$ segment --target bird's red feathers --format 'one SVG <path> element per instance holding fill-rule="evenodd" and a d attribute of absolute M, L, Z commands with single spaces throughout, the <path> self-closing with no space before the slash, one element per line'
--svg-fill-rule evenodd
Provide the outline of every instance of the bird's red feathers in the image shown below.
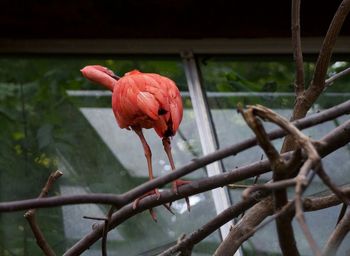
<path fill-rule="evenodd" d="M 88 66 L 81 70 L 83 75 L 90 80 L 104 86 L 113 92 L 112 99 L 112 106 L 118 125 L 122 128 L 136 127 L 145 128 L 154 128 L 157 133 L 160 137 L 167 137 L 175 135 L 183 116 L 183 108 L 180 93 L 175 83 L 169 78 L 153 73 L 143 73 L 136 70 L 130 71 L 118 80 L 113 78 L 114 73 L 105 67 L 99 66 Z"/>

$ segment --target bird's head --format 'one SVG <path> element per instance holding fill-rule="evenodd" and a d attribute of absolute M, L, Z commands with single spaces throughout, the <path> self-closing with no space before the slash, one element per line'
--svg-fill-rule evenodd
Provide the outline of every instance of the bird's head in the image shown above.
<path fill-rule="evenodd" d="M 116 75 L 109 69 L 105 67 L 98 65 L 89 65 L 80 70 L 82 73 L 84 77 L 93 82 L 101 85 L 112 91 L 117 80 L 121 78 Z"/>

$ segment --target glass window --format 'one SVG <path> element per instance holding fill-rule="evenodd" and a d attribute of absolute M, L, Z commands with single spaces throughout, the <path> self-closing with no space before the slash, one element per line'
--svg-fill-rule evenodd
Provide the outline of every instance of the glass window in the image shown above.
<path fill-rule="evenodd" d="M 117 127 L 111 108 L 111 98 L 110 93 L 83 78 L 79 70 L 86 65 L 99 64 L 110 68 L 120 75 L 133 69 L 138 69 L 144 72 L 156 72 L 171 78 L 176 82 L 182 92 L 184 105 L 184 117 L 178 133 L 172 140 L 172 147 L 176 166 L 180 166 L 202 154 L 196 125 L 181 60 L 177 58 L 137 58 L 93 59 L 71 57 L 19 58 L 0 58 L 0 153 L 0 197 L 2 201 L 16 200 L 37 197 L 50 172 L 59 169 L 65 174 L 55 185 L 50 194 L 64 195 L 90 193 L 122 193 L 148 180 L 147 164 L 140 141 L 134 133 Z M 114 250 L 123 255 L 152 255 L 171 245 L 183 233 L 189 233 L 201 226 L 216 214 L 210 192 L 190 197 L 191 205 L 191 213 L 187 212 L 184 200 L 174 202 L 172 207 L 177 215 L 172 215 L 163 207 L 155 208 L 159 223 L 154 223 L 147 211 L 129 219 L 110 233 L 107 247 L 112 254 Z M 39 224 L 52 248 L 59 255 L 90 231 L 93 221 L 82 219 L 83 216 L 102 217 L 109 211 L 107 207 L 100 205 L 77 205 L 37 210 Z M 0 215 L 0 255 L 39 255 L 40 251 L 21 212 Z M 156 176 L 163 175 L 171 170 L 160 139 L 153 130 L 145 130 L 145 136 L 153 152 L 153 165 Z M 194 248 L 194 255 L 211 255 L 219 243 L 219 236 L 216 232 Z M 99 242 L 83 255 L 96 255 L 100 250 Z M 205 176 L 204 170 L 200 170 L 187 176 L 188 180 Z"/>
<path fill-rule="evenodd" d="M 289 119 L 291 115 L 295 97 L 293 85 L 294 79 L 294 63 L 288 58 L 267 57 L 262 61 L 255 58 L 241 57 L 235 58 L 210 56 L 199 58 L 199 64 L 205 89 L 219 144 L 221 148 L 231 145 L 251 137 L 253 133 L 248 127 L 241 116 L 236 110 L 238 104 L 245 106 L 251 104 L 261 104 L 270 108 Z M 350 177 L 346 174 L 350 166 L 349 147 L 344 147 L 324 159 L 324 165 L 327 172 L 331 174 L 333 181 L 340 185 L 350 183 Z M 279 252 L 277 236 L 272 236 L 275 232 L 275 224 L 273 223 L 259 232 L 243 246 L 243 251 L 248 255 L 256 255 L 256 253 L 275 253 Z M 316 240 L 322 244 L 335 224 L 340 207 L 334 207 L 323 211 L 307 214 L 308 220 Z M 327 89 L 310 111 L 312 113 L 335 105 L 349 99 L 350 93 L 349 83 L 350 77 L 348 76 L 339 80 Z M 223 160 L 224 167 L 227 171 L 261 159 L 265 155 L 258 146 Z M 314 128 L 303 130 L 306 134 L 316 140 L 320 138 L 338 125 L 345 121 L 348 117 L 344 116 L 332 121 L 327 122 Z M 346 60 L 332 63 L 328 72 L 329 76 L 350 66 L 350 61 Z M 295 224 L 298 243 L 302 254 L 306 255 L 310 250 L 302 233 Z M 305 195 L 319 193 L 327 189 L 317 177 L 313 184 L 306 191 Z M 311 81 L 314 64 L 308 60 L 305 64 L 305 71 L 306 86 Z M 240 201 L 242 189 L 230 189 L 230 194 L 233 202 Z M 259 182 L 263 183 L 271 179 L 271 174 L 266 174 L 259 177 Z M 273 141 L 275 146 L 279 151 L 282 145 L 283 139 Z M 239 182 L 243 185 L 250 185 L 254 182 L 254 178 Z M 270 130 L 277 127 L 270 123 L 264 123 L 266 129 Z M 325 220 L 326 215 L 333 216 Z M 321 228 L 328 232 L 319 232 Z M 340 167 L 336 162 L 343 162 Z"/>

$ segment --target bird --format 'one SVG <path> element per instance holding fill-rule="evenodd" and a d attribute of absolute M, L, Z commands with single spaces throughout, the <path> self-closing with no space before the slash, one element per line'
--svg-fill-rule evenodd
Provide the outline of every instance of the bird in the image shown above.
<path fill-rule="evenodd" d="M 112 109 L 117 122 L 120 128 L 134 131 L 140 139 L 147 162 L 148 172 L 150 180 L 154 179 L 152 163 L 152 153 L 143 133 L 143 129 L 149 129 L 153 128 L 157 134 L 162 140 L 163 147 L 170 163 L 171 169 L 175 171 L 175 166 L 171 150 L 171 139 L 176 133 L 183 118 L 183 107 L 180 92 L 174 81 L 167 77 L 154 73 L 144 73 L 136 69 L 128 72 L 121 77 L 117 76 L 112 70 L 100 65 L 89 65 L 80 70 L 83 76 L 92 82 L 101 85 L 112 92 Z M 148 192 L 134 201 L 133 208 L 136 209 L 140 200 L 146 196 L 156 194 L 159 200 L 160 194 L 157 188 Z M 178 195 L 178 187 L 191 182 L 179 179 L 172 182 L 172 190 Z M 153 220 L 157 220 L 153 209 L 149 209 Z M 190 211 L 190 205 L 188 197 L 185 197 L 188 211 Z M 163 205 L 171 212 L 170 205 Z"/>

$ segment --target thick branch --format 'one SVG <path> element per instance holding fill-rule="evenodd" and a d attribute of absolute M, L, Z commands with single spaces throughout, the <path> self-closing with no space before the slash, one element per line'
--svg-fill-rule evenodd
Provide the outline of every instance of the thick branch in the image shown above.
<path fill-rule="evenodd" d="M 295 87 L 295 92 L 297 97 L 301 96 L 304 92 L 304 73 L 303 58 L 301 46 L 300 27 L 300 0 L 293 0 L 292 3 L 292 26 L 291 31 L 292 29 L 292 35 L 293 53 L 296 69 L 296 75 L 294 87 Z"/>
<path fill-rule="evenodd" d="M 305 189 L 310 183 L 306 178 L 313 167 L 319 164 L 320 158 L 309 137 L 306 136 L 301 132 L 286 119 L 269 109 L 265 107 L 257 105 L 258 106 L 251 106 L 243 115 L 248 124 L 256 134 L 260 144 L 269 158 L 272 166 L 273 174 L 273 180 L 276 182 L 285 182 L 287 168 L 285 163 L 281 161 L 279 155 L 271 143 L 266 137 L 266 133 L 262 125 L 255 115 L 274 123 L 285 129 L 293 138 L 296 144 L 297 145 L 304 150 L 308 158 L 301 168 L 296 178 L 289 180 L 296 183 L 295 190 L 296 216 L 313 252 L 317 255 L 321 254 L 309 230 L 304 217 L 302 206 L 302 194 Z M 276 220 L 279 239 L 281 249 L 284 255 L 299 255 L 298 250 L 295 243 L 289 242 L 295 240 L 291 223 L 291 217 L 282 213 Z M 274 191 L 275 211 L 279 211 L 284 208 L 287 202 L 287 197 L 283 193 L 283 197 L 279 197 L 281 190 Z M 285 188 L 283 188 L 283 192 L 285 192 Z"/>
<path fill-rule="evenodd" d="M 350 0 L 343 0 L 336 12 L 330 25 L 322 45 L 315 68 L 313 79 L 310 86 L 305 93 L 304 97 L 300 98 L 296 103 L 293 113 L 292 120 L 295 120 L 304 117 L 308 111 L 323 91 L 325 87 L 325 82 L 326 74 L 330 61 L 335 43 L 338 35 L 340 31 L 345 19 L 350 11 Z"/>
<path fill-rule="evenodd" d="M 262 106 L 251 106 L 246 112 L 240 111 L 249 127 L 252 129 L 256 136 L 260 146 L 264 151 L 270 161 L 273 174 L 273 184 L 280 183 L 288 176 L 286 163 L 280 156 L 278 152 L 267 137 L 266 132 L 260 120 L 255 117 L 255 115 L 261 116 L 263 119 L 267 119 L 276 123 L 280 118 L 276 114 Z M 294 233 L 291 223 L 293 216 L 282 215 L 276 219 L 277 232 L 280 246 L 284 255 L 299 255 L 295 240 Z M 278 212 L 286 205 L 288 201 L 287 193 L 284 186 L 280 189 L 273 191 L 274 210 Z M 279 124 L 284 130 L 288 121 L 284 120 L 284 127 Z M 265 114 L 264 111 L 268 111 Z"/>
<path fill-rule="evenodd" d="M 266 196 L 266 192 L 261 193 L 262 191 L 253 195 L 248 198 L 246 198 L 234 205 L 229 208 L 222 213 L 217 216 L 197 230 L 185 237 L 177 244 L 160 254 L 162 256 L 171 255 L 186 248 L 191 248 L 198 243 L 204 239 L 221 226 L 234 218 L 242 212 L 251 207 L 248 203 L 260 200 L 262 197 Z M 341 203 L 341 201 L 337 195 L 338 194 L 331 194 L 326 196 L 314 197 L 314 196 L 303 199 L 303 206 L 306 211 L 315 211 L 335 206 Z M 266 225 L 267 222 L 254 227 L 253 226 L 252 232 L 246 233 L 247 235 L 245 240 L 250 237 L 258 230 L 259 230 L 262 224 Z M 342 190 L 339 189 L 343 195 L 350 195 L 350 188 L 346 188 Z M 238 244 L 230 251 L 231 253 L 234 249 L 238 249 L 242 242 L 235 241 L 233 242 Z M 229 249 L 221 249 L 217 252 L 220 253 L 223 251 L 225 252 Z M 294 207 L 288 208 L 285 209 L 289 211 L 293 210 L 294 212 Z M 271 211 L 267 212 L 270 213 Z"/>
<path fill-rule="evenodd" d="M 271 197 L 270 197 L 263 200 L 254 206 L 255 211 L 251 211 L 246 212 L 242 219 L 231 229 L 228 235 L 216 250 L 214 255 L 219 256 L 228 255 L 232 255 L 236 252 L 243 242 L 247 240 L 251 236 L 254 234 L 250 232 L 263 221 L 267 216 L 271 215 L 274 211 L 274 207 L 272 203 Z M 251 234 L 250 236 L 245 235 L 247 234 Z"/>
<path fill-rule="evenodd" d="M 254 206 L 254 211 L 249 211 L 231 230 L 228 236 L 220 245 L 216 251 L 216 255 L 233 255 L 245 241 L 251 237 L 257 231 L 264 220 L 269 216 L 273 214 L 273 209 L 272 198 L 268 197 L 260 202 Z M 338 205 L 342 202 L 336 194 L 325 195 L 327 196 L 314 197 L 314 196 L 305 198 L 303 201 L 303 206 L 304 210 L 308 212 L 320 210 Z M 295 207 L 288 207 L 287 209 L 288 211 L 284 214 L 294 215 Z M 350 188 L 348 187 L 341 190 L 343 194 L 350 195 Z"/>
<path fill-rule="evenodd" d="M 346 214 L 344 216 L 338 224 L 335 229 L 330 236 L 323 250 L 324 254 L 328 256 L 335 255 L 340 245 L 350 230 L 350 210 L 347 210 Z"/>
<path fill-rule="evenodd" d="M 256 192 L 256 193 L 232 206 L 228 208 L 207 223 L 203 226 L 180 241 L 179 243 L 160 254 L 160 256 L 165 256 L 174 255 L 174 253 L 186 248 L 190 248 L 201 241 L 223 225 L 228 222 L 234 218 L 238 217 L 238 216 L 258 202 L 261 198 L 266 196 L 267 194 L 266 192 L 260 193 L 262 192 Z"/>
<path fill-rule="evenodd" d="M 314 91 L 316 95 L 311 97 L 317 97 L 322 92 L 325 85 L 325 80 L 327 71 L 335 44 L 340 31 L 345 20 L 350 10 L 350 0 L 343 0 L 338 8 L 328 29 L 327 33 L 325 37 L 316 63 L 314 75 L 313 80 L 309 89 L 308 88 L 307 97 L 312 96 Z"/>

